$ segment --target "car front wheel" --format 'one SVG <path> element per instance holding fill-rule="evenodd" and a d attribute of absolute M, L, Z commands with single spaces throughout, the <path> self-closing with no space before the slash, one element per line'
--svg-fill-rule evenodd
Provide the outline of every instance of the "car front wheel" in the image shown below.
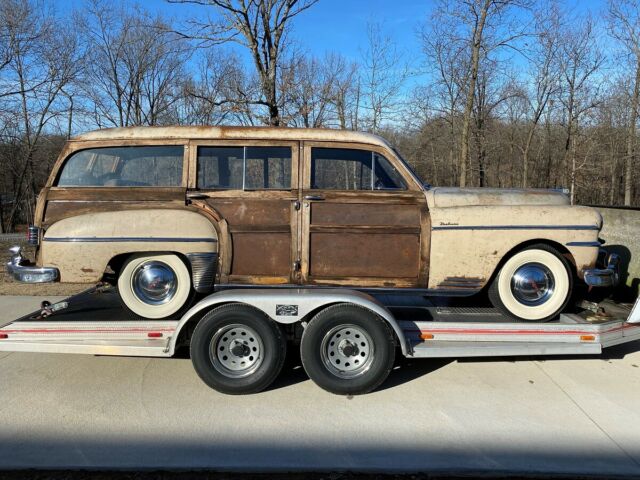
<path fill-rule="evenodd" d="M 567 259 L 555 249 L 545 244 L 538 244 L 516 253 L 506 261 L 494 279 L 489 289 L 489 297 L 493 305 L 507 315 L 517 320 L 526 321 L 546 321 L 555 318 L 566 306 L 570 298 L 573 284 L 573 276 Z"/>
<path fill-rule="evenodd" d="M 189 271 L 184 262 L 177 256 L 173 254 L 137 254 L 129 257 L 120 272 L 118 279 L 118 291 L 123 304 L 133 313 L 144 318 L 153 319 L 165 318 L 177 313 L 185 306 L 191 297 L 191 279 Z"/>

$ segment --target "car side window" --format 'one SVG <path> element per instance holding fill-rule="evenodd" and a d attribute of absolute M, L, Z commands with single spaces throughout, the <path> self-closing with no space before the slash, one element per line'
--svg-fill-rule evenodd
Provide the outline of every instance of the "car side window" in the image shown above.
<path fill-rule="evenodd" d="M 389 162 L 384 156 L 372 151 L 356 149 L 332 148 L 317 147 L 312 149 L 311 156 L 311 189 L 340 190 L 405 190 L 406 186 L 400 174 Z"/>
<path fill-rule="evenodd" d="M 291 168 L 292 156 L 290 147 L 198 147 L 197 187 L 201 189 L 226 189 L 257 190 L 268 189 L 287 190 L 291 189 Z"/>
<path fill-rule="evenodd" d="M 394 166 L 383 156 L 377 153 L 373 153 L 374 174 L 375 172 L 373 190 L 406 190 L 406 185 L 400 174 Z"/>
<path fill-rule="evenodd" d="M 164 187 L 181 186 L 184 154 L 184 146 L 128 146 L 124 147 L 110 147 L 86 149 L 72 154 L 66 161 L 58 178 L 57 186 L 69 187 L 78 186 L 101 187 L 116 187 L 120 186 L 127 187 L 149 186 Z"/>

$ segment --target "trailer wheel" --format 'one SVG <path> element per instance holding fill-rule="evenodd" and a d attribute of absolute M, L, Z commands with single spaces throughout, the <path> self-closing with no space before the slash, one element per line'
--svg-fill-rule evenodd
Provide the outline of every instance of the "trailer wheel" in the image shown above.
<path fill-rule="evenodd" d="M 255 393 L 265 389 L 272 383 L 281 371 L 286 355 L 286 340 L 277 324 L 260 311 L 250 306 L 239 304 L 228 304 L 216 308 L 208 313 L 199 321 L 192 336 L 190 349 L 192 362 L 197 373 L 207 385 L 220 392 L 230 394 L 242 394 Z"/>
<path fill-rule="evenodd" d="M 315 316 L 304 330 L 301 342 L 301 359 L 305 370 L 311 379 L 322 388 L 335 394 L 363 394 L 374 390 L 384 382 L 393 366 L 395 354 L 394 337 L 387 323 L 371 311 L 355 305 L 341 304 L 328 307 Z"/>

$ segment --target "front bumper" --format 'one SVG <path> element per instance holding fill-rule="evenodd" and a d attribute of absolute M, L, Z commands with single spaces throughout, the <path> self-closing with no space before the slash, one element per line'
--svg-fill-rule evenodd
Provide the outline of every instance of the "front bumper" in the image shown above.
<path fill-rule="evenodd" d="M 609 254 L 604 250 L 601 250 L 598 259 L 598 263 L 601 268 L 588 269 L 584 271 L 584 280 L 587 285 L 597 287 L 609 287 L 616 286 L 619 281 L 619 266 L 620 260 L 618 255 L 613 253 Z"/>
<path fill-rule="evenodd" d="M 43 283 L 56 281 L 59 277 L 59 272 L 57 268 L 51 267 L 38 267 L 25 260 L 22 256 L 20 247 L 12 247 L 10 251 L 12 255 L 10 260 L 6 265 L 7 272 L 17 281 L 28 283 Z"/>

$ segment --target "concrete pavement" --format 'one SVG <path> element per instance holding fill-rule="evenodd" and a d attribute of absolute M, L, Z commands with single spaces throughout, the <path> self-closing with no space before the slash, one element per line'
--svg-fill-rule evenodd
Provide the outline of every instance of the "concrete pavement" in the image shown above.
<path fill-rule="evenodd" d="M 456 361 L 438 360 L 401 361 L 381 390 L 365 396 L 351 398 L 327 394 L 308 380 L 295 358 L 290 361 L 278 382 L 268 391 L 253 396 L 229 397 L 210 390 L 198 379 L 188 359 L 119 358 L 70 355 L 2 353 L 0 359 L 0 468 L 208 468 L 230 470 L 338 470 L 459 472 L 463 471 L 640 475 L 640 342 L 610 349 L 603 358 L 542 358 Z M 6 321 L 37 308 L 40 297 L 0 297 L 0 321 Z"/>

